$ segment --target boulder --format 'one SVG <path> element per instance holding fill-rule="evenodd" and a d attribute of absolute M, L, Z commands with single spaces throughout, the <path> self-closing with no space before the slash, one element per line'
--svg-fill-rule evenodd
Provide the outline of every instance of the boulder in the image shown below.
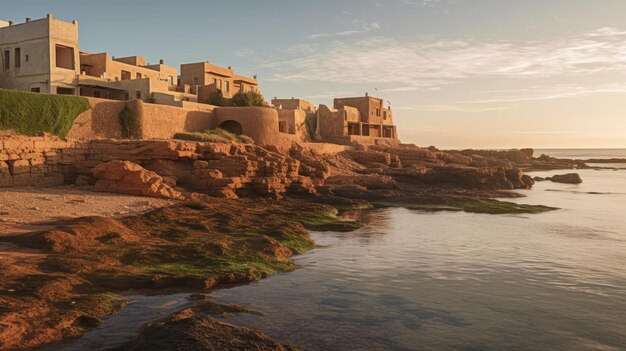
<path fill-rule="evenodd" d="M 551 180 L 553 182 L 569 184 L 579 184 L 583 182 L 583 181 L 579 174 L 575 173 L 570 173 L 566 174 L 560 175 L 555 175 L 547 179 Z"/>
<path fill-rule="evenodd" d="M 103 163 L 94 168 L 93 175 L 97 180 L 94 187 L 97 191 L 118 193 L 142 196 L 183 200 L 186 197 L 180 192 L 175 190 L 163 180 L 163 178 L 154 172 L 145 169 L 139 165 L 128 161 L 112 161 Z"/>

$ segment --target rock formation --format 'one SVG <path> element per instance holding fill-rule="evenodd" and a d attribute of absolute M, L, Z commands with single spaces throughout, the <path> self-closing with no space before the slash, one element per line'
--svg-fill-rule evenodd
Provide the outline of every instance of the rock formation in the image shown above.
<path fill-rule="evenodd" d="M 583 182 L 583 181 L 579 174 L 575 173 L 570 173 L 566 174 L 560 175 L 555 175 L 545 179 L 553 182 L 569 184 L 579 184 Z"/>

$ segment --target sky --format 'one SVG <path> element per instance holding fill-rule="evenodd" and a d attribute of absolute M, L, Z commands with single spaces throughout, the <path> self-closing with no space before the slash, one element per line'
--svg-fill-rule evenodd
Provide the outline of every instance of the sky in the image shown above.
<path fill-rule="evenodd" d="M 381 97 L 391 104 L 400 139 L 423 146 L 434 145 L 443 148 L 599 148 L 626 147 L 626 0 L 616 0 L 232 0 L 224 1 L 106 0 L 0 0 L 0 19 L 22 22 L 25 17 L 42 18 L 48 13 L 67 21 L 78 20 L 81 51 L 108 52 L 114 56 L 145 56 L 151 63 L 163 58 L 169 65 L 207 60 L 248 75 L 257 74 L 265 99 L 299 97 L 332 106 L 332 97 L 370 95 Z"/>

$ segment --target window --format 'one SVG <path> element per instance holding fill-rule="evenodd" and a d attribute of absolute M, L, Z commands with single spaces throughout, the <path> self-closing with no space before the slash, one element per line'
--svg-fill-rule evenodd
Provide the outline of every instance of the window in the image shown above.
<path fill-rule="evenodd" d="M 19 48 L 15 48 L 15 55 L 14 53 L 15 59 L 15 68 L 20 68 L 21 64 L 21 49 Z"/>
<path fill-rule="evenodd" d="M 126 71 L 122 70 L 121 73 L 121 80 L 130 80 L 131 78 L 131 73 L 128 71 Z"/>
<path fill-rule="evenodd" d="M 229 81 L 225 81 L 225 90 L 226 92 L 230 92 L 230 83 Z"/>
<path fill-rule="evenodd" d="M 383 111 L 383 117 L 386 121 L 387 117 L 387 111 Z"/>
<path fill-rule="evenodd" d="M 56 92 L 57 90 L 57 94 L 64 95 L 74 95 L 75 91 L 73 88 L 71 88 L 57 87 Z"/>
<path fill-rule="evenodd" d="M 74 50 L 73 48 L 61 45 L 56 45 L 56 51 L 55 49 L 56 57 L 56 67 L 59 68 L 69 69 L 74 70 Z"/>
<path fill-rule="evenodd" d="M 29 62 L 29 55 L 25 55 L 25 62 Z"/>
<path fill-rule="evenodd" d="M 40 93 L 40 88 L 38 87 L 34 87 L 33 89 L 32 87 L 30 91 L 34 93 Z"/>
<path fill-rule="evenodd" d="M 136 91 L 136 99 L 140 100 L 142 99 L 142 95 L 141 91 Z"/>
<path fill-rule="evenodd" d="M 168 85 L 172 86 L 174 82 L 174 77 L 172 76 L 168 76 Z"/>
<path fill-rule="evenodd" d="M 279 132 L 282 133 L 286 133 L 287 131 L 287 122 L 285 121 L 280 121 L 279 124 Z"/>
<path fill-rule="evenodd" d="M 136 72 L 136 79 L 142 79 L 142 74 L 138 72 L 137 74 Z"/>
<path fill-rule="evenodd" d="M 7 71 L 10 69 L 10 51 L 6 50 L 4 52 L 4 70 Z"/>

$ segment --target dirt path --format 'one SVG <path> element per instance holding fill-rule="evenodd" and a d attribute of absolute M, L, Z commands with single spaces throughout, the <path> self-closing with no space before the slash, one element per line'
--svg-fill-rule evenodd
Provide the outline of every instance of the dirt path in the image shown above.
<path fill-rule="evenodd" d="M 174 204 L 172 201 L 126 195 L 92 192 L 87 188 L 69 186 L 52 188 L 0 188 L 0 235 L 12 234 L 40 229 L 45 229 L 39 223 L 75 217 L 94 216 L 116 217 L 145 212 L 149 210 Z"/>

